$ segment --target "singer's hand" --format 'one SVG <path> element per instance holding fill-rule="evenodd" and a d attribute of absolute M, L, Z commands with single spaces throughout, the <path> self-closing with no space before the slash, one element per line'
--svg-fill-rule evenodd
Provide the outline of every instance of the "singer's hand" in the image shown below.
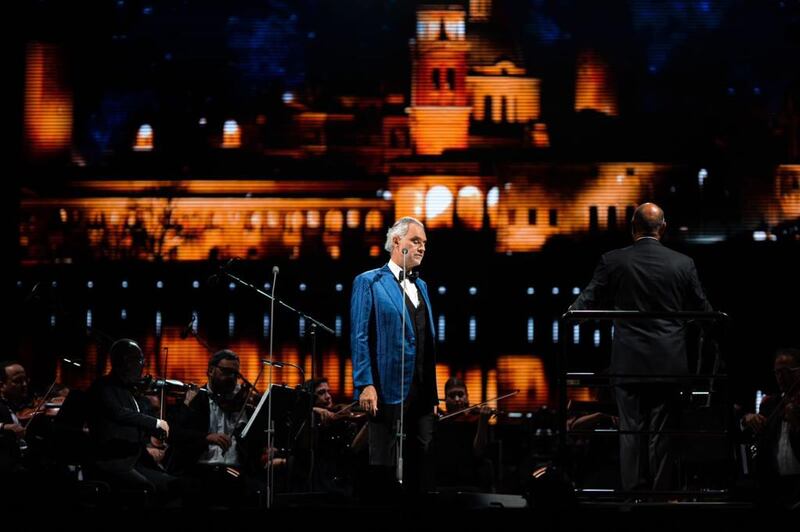
<path fill-rule="evenodd" d="M 362 391 L 359 397 L 359 404 L 363 410 L 373 416 L 375 416 L 378 410 L 378 401 L 376 389 L 373 385 L 367 385 Z"/>

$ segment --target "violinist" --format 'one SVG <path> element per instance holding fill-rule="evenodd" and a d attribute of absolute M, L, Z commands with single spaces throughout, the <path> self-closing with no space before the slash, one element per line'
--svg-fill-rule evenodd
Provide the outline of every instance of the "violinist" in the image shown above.
<path fill-rule="evenodd" d="M 448 415 L 463 411 L 463 415 L 453 416 L 438 423 L 435 442 L 437 470 L 437 486 L 465 491 L 492 491 L 494 487 L 493 477 L 494 465 L 487 455 L 491 437 L 489 421 L 494 413 L 490 406 L 484 405 L 477 408 L 469 409 L 469 393 L 465 382 L 454 375 L 445 382 L 445 407 Z"/>
<path fill-rule="evenodd" d="M 25 448 L 24 437 L 25 430 L 17 414 L 26 403 L 28 396 L 28 379 L 24 367 L 16 361 L 5 361 L 0 363 L 0 406 L 0 473 L 9 473 L 23 469 L 22 460 L 22 454 Z"/>
<path fill-rule="evenodd" d="M 754 433 L 758 443 L 757 447 L 756 466 L 761 487 L 760 493 L 765 503 L 782 505 L 788 508 L 796 508 L 800 503 L 800 349 L 790 348 L 781 348 L 776 351 L 773 366 L 779 394 L 765 396 L 761 403 L 759 413 L 745 414 L 742 420 L 743 425 Z"/>
<path fill-rule="evenodd" d="M 225 348 L 213 354 L 207 365 L 208 383 L 199 389 L 190 389 L 179 406 L 174 423 L 174 431 L 169 459 L 170 471 L 188 476 L 198 489 L 191 502 L 201 505 L 206 503 L 232 505 L 237 505 L 248 492 L 253 492 L 260 482 L 253 477 L 257 469 L 252 462 L 257 457 L 248 457 L 234 436 L 235 431 L 248 421 L 248 412 L 242 409 L 247 390 L 245 385 L 239 383 L 240 360 L 236 353 Z"/>
<path fill-rule="evenodd" d="M 336 414 L 333 409 L 333 399 L 330 390 L 328 379 L 324 377 L 312 380 L 306 385 L 310 388 L 313 388 L 313 396 L 314 404 L 313 408 L 316 418 L 318 415 L 318 424 L 322 426 L 328 426 L 334 421 Z"/>
<path fill-rule="evenodd" d="M 356 447 L 355 449 L 356 437 L 366 426 L 366 413 L 355 408 L 355 403 L 334 405 L 328 380 L 325 376 L 305 382 L 304 388 L 313 395 L 313 406 L 315 429 L 316 452 L 313 462 L 313 466 L 311 491 L 321 491 L 348 497 L 353 494 Z M 299 455 L 294 458 L 298 464 Z"/>
<path fill-rule="evenodd" d="M 152 460 L 146 449 L 151 437 L 167 439 L 170 428 L 166 421 L 150 414 L 150 404 L 134 393 L 136 386 L 140 381 L 145 359 L 142 351 L 137 343 L 129 339 L 119 339 L 110 348 L 111 372 L 95 381 L 88 391 L 88 406 L 87 419 L 90 437 L 94 447 L 92 465 L 96 476 L 110 483 L 113 488 L 127 488 L 146 489 L 157 496 L 155 502 L 165 502 L 175 488 L 175 478 L 159 470 Z"/>
<path fill-rule="evenodd" d="M 327 427 L 340 422 L 356 422 L 365 421 L 366 415 L 363 411 L 354 404 L 342 404 L 334 405 L 332 396 L 330 392 L 329 380 L 325 377 L 318 378 L 307 382 L 306 387 L 313 389 L 314 411 L 317 424 L 322 427 Z"/>

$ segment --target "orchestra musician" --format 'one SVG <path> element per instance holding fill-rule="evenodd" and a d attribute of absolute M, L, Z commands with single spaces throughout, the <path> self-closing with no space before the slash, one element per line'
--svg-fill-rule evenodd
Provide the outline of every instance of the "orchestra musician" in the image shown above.
<path fill-rule="evenodd" d="M 110 348 L 111 372 L 95 381 L 88 390 L 87 411 L 87 422 L 93 447 L 91 464 L 94 475 L 110 484 L 114 488 L 128 488 L 143 489 L 155 495 L 154 503 L 165 503 L 177 494 L 176 478 L 160 470 L 146 450 L 152 436 L 164 440 L 169 436 L 170 428 L 168 422 L 151 414 L 150 404 L 135 392 L 140 381 L 145 360 L 142 350 L 135 341 L 128 339 L 119 339 Z"/>
<path fill-rule="evenodd" d="M 755 463 L 759 485 L 759 503 L 795 508 L 800 507 L 800 349 L 790 348 L 781 348 L 776 351 L 773 366 L 779 394 L 764 396 L 758 413 L 745 414 L 742 420 L 743 425 L 755 435 L 757 443 L 756 447 Z"/>
<path fill-rule="evenodd" d="M 24 438 L 25 429 L 17 414 L 21 411 L 28 398 L 28 378 L 24 367 L 16 361 L 2 361 L 0 367 L 0 473 L 6 474 L 23 470 L 22 454 L 26 446 Z"/>
<path fill-rule="evenodd" d="M 248 385 L 240 383 L 240 360 L 236 353 L 226 348 L 211 355 L 207 368 L 208 382 L 201 388 L 188 390 L 173 420 L 174 429 L 168 459 L 169 469 L 172 473 L 186 475 L 192 482 L 186 484 L 194 487 L 190 503 L 237 506 L 256 494 L 263 484 L 258 463 L 262 456 L 250 456 L 234 435 L 247 421 L 249 413 L 244 403 L 249 394 Z"/>
<path fill-rule="evenodd" d="M 316 451 L 311 482 L 311 491 L 323 491 L 327 493 L 348 497 L 353 494 L 356 454 L 366 443 L 364 431 L 366 427 L 366 413 L 354 403 L 334 405 L 327 377 L 308 380 L 304 385 L 305 389 L 312 393 L 314 402 L 313 406 L 315 429 Z M 357 447 L 359 440 L 362 446 Z M 360 433 L 362 438 L 356 439 Z"/>
<path fill-rule="evenodd" d="M 494 465 L 487 452 L 491 438 L 489 421 L 494 414 L 492 408 L 485 404 L 475 408 L 469 408 L 469 394 L 465 381 L 453 375 L 445 382 L 445 405 L 447 418 L 437 424 L 435 444 L 436 456 L 436 482 L 438 488 L 454 489 L 460 491 L 478 491 L 489 492 L 494 491 Z M 463 414 L 454 416 L 458 411 Z"/>

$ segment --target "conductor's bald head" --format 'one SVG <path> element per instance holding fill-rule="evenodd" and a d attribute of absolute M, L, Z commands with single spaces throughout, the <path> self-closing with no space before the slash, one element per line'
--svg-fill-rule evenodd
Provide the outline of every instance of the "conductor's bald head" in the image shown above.
<path fill-rule="evenodd" d="M 665 231 L 666 224 L 663 210 L 655 204 L 647 202 L 640 205 L 634 212 L 631 222 L 634 240 L 646 236 L 660 239 Z"/>

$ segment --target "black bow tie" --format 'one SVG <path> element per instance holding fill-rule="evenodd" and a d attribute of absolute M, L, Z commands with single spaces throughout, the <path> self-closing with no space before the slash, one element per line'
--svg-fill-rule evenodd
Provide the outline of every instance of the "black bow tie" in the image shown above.
<path fill-rule="evenodd" d="M 405 277 L 403 272 L 402 269 L 399 273 L 399 281 L 402 282 L 406 277 L 410 282 L 415 282 L 419 277 L 419 272 L 417 271 L 409 271 Z"/>

